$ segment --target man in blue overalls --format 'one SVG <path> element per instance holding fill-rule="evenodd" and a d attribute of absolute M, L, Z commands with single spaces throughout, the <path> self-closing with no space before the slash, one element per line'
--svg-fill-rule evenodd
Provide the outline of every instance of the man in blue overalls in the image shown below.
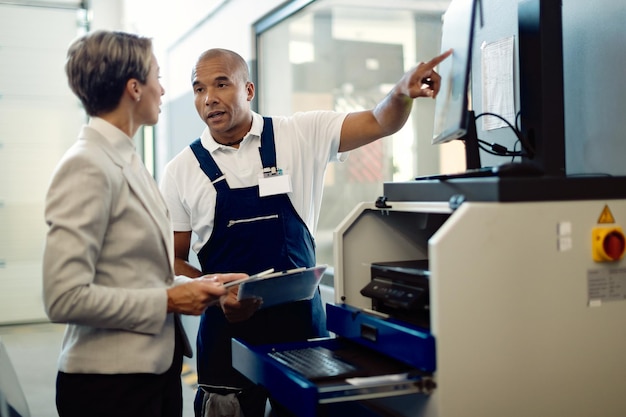
<path fill-rule="evenodd" d="M 182 151 L 167 165 L 161 184 L 161 189 L 170 209 L 174 228 L 176 273 L 191 276 L 229 271 L 253 274 L 266 269 L 284 270 L 315 265 L 315 246 L 313 235 L 317 223 L 327 163 L 342 158 L 341 154 L 400 130 L 408 118 L 414 97 L 435 97 L 439 87 L 439 76 L 433 69 L 451 53 L 445 53 L 408 71 L 387 96 L 372 110 L 350 113 L 323 111 L 297 113 L 290 117 L 265 118 L 251 110 L 250 103 L 254 96 L 254 84 L 250 82 L 246 61 L 236 53 L 222 49 L 211 49 L 202 54 L 195 65 L 192 77 L 196 109 L 207 126 L 200 138 Z M 313 299 L 259 310 L 259 301 L 237 301 L 235 288 L 220 305 L 208 308 L 201 319 L 197 342 L 197 367 L 199 384 L 218 396 L 236 393 L 244 417 L 264 417 L 266 394 L 231 367 L 231 338 L 235 337 L 254 344 L 289 342 L 327 335 L 324 312 L 318 292 Z M 193 245 L 202 267 L 200 272 L 188 262 L 192 233 L 199 237 Z M 221 417 L 202 410 L 207 407 L 203 390 L 199 390 L 195 404 L 196 416 L 207 415 Z M 286 415 L 278 404 L 272 403 L 274 414 Z M 277 173 L 270 176 L 264 175 L 268 170 Z"/>

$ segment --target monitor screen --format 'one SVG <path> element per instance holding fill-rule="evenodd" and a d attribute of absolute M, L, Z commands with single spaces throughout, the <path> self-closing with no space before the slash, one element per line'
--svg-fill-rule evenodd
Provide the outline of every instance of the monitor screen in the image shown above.
<path fill-rule="evenodd" d="M 472 48 L 477 0 L 452 0 L 443 17 L 442 37 L 441 48 L 442 53 L 452 48 L 453 52 L 452 56 L 440 63 L 437 71 L 441 76 L 441 84 L 439 93 L 436 100 L 434 127 L 433 144 L 439 144 L 464 137 L 468 130 L 469 114 L 470 73 L 472 57 Z"/>

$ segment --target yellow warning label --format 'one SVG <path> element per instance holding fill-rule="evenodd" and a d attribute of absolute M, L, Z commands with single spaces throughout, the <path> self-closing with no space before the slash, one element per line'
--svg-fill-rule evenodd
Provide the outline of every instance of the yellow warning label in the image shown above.
<path fill-rule="evenodd" d="M 601 224 L 615 223 L 615 220 L 607 204 L 605 206 L 599 218 L 598 219 L 598 223 Z"/>

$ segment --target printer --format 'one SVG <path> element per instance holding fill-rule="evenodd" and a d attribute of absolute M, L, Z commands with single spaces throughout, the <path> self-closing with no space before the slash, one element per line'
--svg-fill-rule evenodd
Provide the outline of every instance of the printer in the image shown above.
<path fill-rule="evenodd" d="M 429 282 L 430 272 L 428 268 L 428 260 L 410 260 L 410 261 L 376 262 L 371 264 L 371 281 L 359 292 L 364 296 L 372 299 L 372 310 L 383 313 L 400 320 L 420 326 L 426 329 L 430 329 L 429 299 Z"/>

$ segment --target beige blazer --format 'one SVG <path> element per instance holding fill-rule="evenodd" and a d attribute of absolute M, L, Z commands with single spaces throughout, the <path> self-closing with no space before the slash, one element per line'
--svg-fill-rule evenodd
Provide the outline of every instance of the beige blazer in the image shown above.
<path fill-rule="evenodd" d="M 130 163 L 134 148 L 126 136 L 105 137 L 91 126 L 84 126 L 77 141 L 66 153 L 55 170 L 46 198 L 45 219 L 49 226 L 45 246 L 43 268 L 44 305 L 49 318 L 54 322 L 69 323 L 64 336 L 59 363 L 59 370 L 70 373 L 162 373 L 171 366 L 175 341 L 175 316 L 167 313 L 167 288 L 174 283 L 173 256 L 173 235 L 166 206 L 159 194 L 154 192 L 133 172 Z M 185 336 L 187 353 L 191 353 Z"/>

